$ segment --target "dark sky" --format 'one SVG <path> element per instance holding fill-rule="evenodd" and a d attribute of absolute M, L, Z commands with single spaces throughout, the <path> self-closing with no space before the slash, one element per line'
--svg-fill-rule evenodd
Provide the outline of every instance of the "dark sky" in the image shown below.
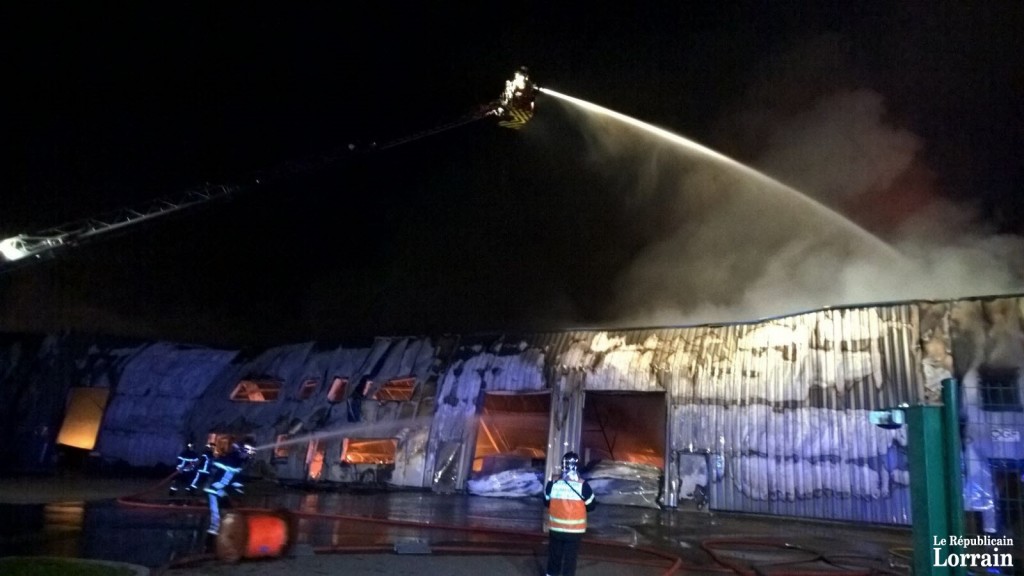
<path fill-rule="evenodd" d="M 831 205 L 894 243 L 911 215 L 942 200 L 973 219 L 955 226 L 993 245 L 991 238 L 1011 239 L 999 257 L 1015 262 L 1022 223 L 1024 124 L 1024 11 L 1019 2 L 658 2 L 596 10 L 553 3 L 435 6 L 361 2 L 264 5 L 249 3 L 32 3 L 32 8 L 5 6 L 7 168 L 4 172 L 0 237 L 41 230 L 208 183 L 248 185 L 256 172 L 359 145 L 360 149 L 315 172 L 278 177 L 229 200 L 156 221 L 0 276 L 0 328 L 7 331 L 64 329 L 217 344 L 269 344 L 362 335 L 564 327 L 682 317 L 623 313 L 639 299 L 665 307 L 725 309 L 764 285 L 758 280 L 729 280 L 730 265 L 766 276 L 761 254 L 724 250 L 717 281 L 673 264 L 703 244 L 682 246 L 680 238 L 699 238 L 713 228 L 735 241 L 735 232 L 703 225 L 702 212 L 677 198 L 682 180 L 660 146 L 647 140 L 608 135 L 547 94 L 538 97 L 536 117 L 522 133 L 498 128 L 491 118 L 386 150 L 361 149 L 443 125 L 495 99 L 516 66 L 527 65 L 539 85 L 651 122 L 757 166 Z M 711 282 L 747 285 L 733 299 L 664 297 L 658 290 L 699 292 Z M 820 154 L 862 137 L 854 157 Z M 851 193 L 831 194 L 846 182 L 878 173 Z M 998 282 L 969 290 L 1002 290 L 1015 285 Z M 841 297 L 874 298 L 852 290 Z"/>

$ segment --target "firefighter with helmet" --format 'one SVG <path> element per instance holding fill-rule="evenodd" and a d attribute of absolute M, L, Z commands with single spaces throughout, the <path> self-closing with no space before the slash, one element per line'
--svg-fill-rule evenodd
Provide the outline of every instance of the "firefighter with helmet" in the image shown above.
<path fill-rule="evenodd" d="M 588 482 L 580 477 L 578 472 L 579 458 L 577 453 L 570 451 L 563 456 L 561 476 L 547 482 L 544 491 L 545 506 L 548 510 L 548 524 L 549 546 L 546 576 L 574 576 L 580 542 L 587 528 L 587 513 L 597 507 L 593 491 Z"/>
<path fill-rule="evenodd" d="M 524 66 L 516 70 L 512 79 L 506 81 L 505 89 L 495 106 L 494 110 L 500 118 L 499 125 L 505 127 L 516 129 L 522 128 L 532 117 L 534 113 L 534 102 L 539 89 L 530 79 L 528 69 Z"/>
<path fill-rule="evenodd" d="M 250 437 L 240 442 L 234 442 L 224 455 L 213 459 L 209 484 L 204 490 L 207 493 L 211 515 L 208 533 L 214 535 L 219 534 L 221 521 L 221 509 L 230 505 L 228 498 L 228 491 L 232 490 L 240 494 L 244 491 L 238 475 L 255 452 L 254 443 Z"/>
<path fill-rule="evenodd" d="M 189 441 L 178 455 L 174 476 L 171 481 L 168 492 L 168 496 L 175 497 L 184 486 L 187 490 L 188 483 L 192 478 L 195 471 L 199 456 L 193 449 L 193 444 Z"/>

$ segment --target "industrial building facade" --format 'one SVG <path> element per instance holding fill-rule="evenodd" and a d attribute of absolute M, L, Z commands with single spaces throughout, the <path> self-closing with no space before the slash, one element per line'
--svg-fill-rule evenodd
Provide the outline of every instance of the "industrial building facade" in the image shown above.
<path fill-rule="evenodd" d="M 224 443 L 243 435 L 256 438 L 261 472 L 286 482 L 363 483 L 507 497 L 537 495 L 567 449 L 579 452 L 592 485 L 606 503 L 672 508 L 699 505 L 718 510 L 900 525 L 911 523 L 909 486 L 916 476 L 906 456 L 906 430 L 875 427 L 867 416 L 872 410 L 939 402 L 942 382 L 954 378 L 961 383 L 965 510 L 975 512 L 977 530 L 1020 531 L 1020 463 L 1024 456 L 1024 301 L 1018 295 L 945 301 L 917 301 L 819 310 L 748 323 L 686 327 L 427 337 L 381 337 L 363 346 L 334 346 L 315 341 L 249 353 L 167 343 L 124 342 L 70 335 L 34 339 L 8 334 L 0 351 L 0 382 L 9 401 L 4 421 L 17 444 L 10 460 L 22 467 L 47 466 L 63 446 L 89 451 L 94 459 L 137 466 L 169 464 L 186 441 Z"/>

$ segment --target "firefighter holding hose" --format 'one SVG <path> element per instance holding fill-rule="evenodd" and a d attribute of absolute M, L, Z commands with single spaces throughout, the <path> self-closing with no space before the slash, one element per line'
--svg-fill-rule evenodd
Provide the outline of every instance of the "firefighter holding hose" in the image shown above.
<path fill-rule="evenodd" d="M 547 576 L 574 576 L 580 542 L 587 528 L 587 513 L 596 507 L 595 496 L 588 482 L 580 477 L 578 471 L 579 455 L 571 450 L 562 457 L 562 472 L 560 477 L 547 482 L 544 492 L 545 506 L 548 510 L 549 552 L 546 572 Z"/>
<path fill-rule="evenodd" d="M 222 506 L 229 504 L 228 498 L 228 491 L 233 490 L 241 494 L 243 486 L 239 480 L 238 475 L 255 452 L 254 443 L 251 438 L 247 438 L 240 443 L 236 442 L 232 443 L 231 447 L 223 456 L 213 459 L 209 484 L 204 490 L 207 494 L 210 508 L 210 526 L 207 532 L 212 535 L 218 534 L 220 530 Z"/>

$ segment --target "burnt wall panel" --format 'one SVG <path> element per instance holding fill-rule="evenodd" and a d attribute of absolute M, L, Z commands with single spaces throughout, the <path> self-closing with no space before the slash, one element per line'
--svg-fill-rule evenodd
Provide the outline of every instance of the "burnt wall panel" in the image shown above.
<path fill-rule="evenodd" d="M 1018 487 L 1006 485 L 1008 463 L 1024 459 L 1024 333 L 1019 296 L 824 309 L 754 322 L 705 326 L 449 336 L 439 346 L 427 338 L 378 338 L 368 347 L 350 348 L 307 343 L 278 347 L 248 355 L 213 350 L 199 361 L 222 370 L 172 368 L 187 352 L 153 349 L 153 357 L 126 362 L 145 347 L 48 339 L 39 347 L 32 371 L 7 369 L 6 381 L 45 383 L 45 394 L 23 395 L 20 403 L 37 413 L 25 426 L 57 425 L 69 385 L 110 386 L 116 388 L 131 374 L 122 402 L 108 410 L 106 435 L 133 428 L 131 423 L 149 415 L 161 431 L 188 412 L 188 432 L 198 436 L 210 431 L 254 435 L 269 447 L 281 433 L 295 437 L 295 450 L 276 469 L 285 477 L 304 478 L 309 433 L 330 435 L 325 479 L 347 482 L 353 472 L 338 465 L 342 437 L 394 422 L 401 455 L 389 479 L 401 486 L 428 485 L 440 490 L 463 490 L 483 393 L 552 392 L 547 471 L 551 474 L 562 451 L 578 447 L 587 391 L 602 394 L 663 394 L 667 402 L 665 489 L 683 499 L 693 496 L 692 485 L 703 475 L 715 509 L 902 524 L 910 522 L 907 488 L 915 471 L 907 469 L 905 431 L 883 431 L 866 423 L 870 410 L 937 401 L 944 380 L 953 376 L 963 383 L 964 434 L 970 494 L 964 506 L 985 515 L 985 525 L 1011 522 L 1013 502 L 1000 506 L 999 500 Z M 234 402 L 228 397 L 240 378 L 259 375 L 282 379 L 281 399 L 264 403 Z M 412 401 L 380 402 L 371 397 L 388 379 L 413 377 L 418 385 Z M 344 399 L 327 402 L 327 389 L 335 376 L 350 380 Z M 126 401 L 132 389 L 151 391 L 157 399 L 145 409 Z M 204 378 L 211 381 L 192 406 L 174 395 L 181 379 L 187 396 L 198 391 Z M 139 462 L 151 457 L 153 441 L 123 449 Z M 298 398 L 302 381 L 320 379 L 314 395 Z M 157 404 L 168 406 L 164 414 L 154 416 Z M 139 424 L 139 437 L 153 432 Z"/>
<path fill-rule="evenodd" d="M 923 387 L 914 306 L 881 306 L 862 308 L 830 309 L 755 323 L 681 329 L 676 356 L 667 365 L 671 404 L 671 449 L 679 454 L 710 454 L 708 479 L 712 505 L 715 509 L 890 523 L 909 522 L 905 430 L 884 431 L 868 423 L 869 411 L 918 400 Z M 683 488 L 685 472 L 671 469 L 666 473 L 679 479 L 670 488 Z M 678 456 L 668 460 L 682 464 L 686 459 Z"/>
<path fill-rule="evenodd" d="M 1019 296 L 954 302 L 950 304 L 950 333 L 954 362 L 953 370 L 961 385 L 961 413 L 964 453 L 965 476 L 964 505 L 971 515 L 967 524 L 972 533 L 1004 535 L 1017 539 L 1024 537 L 1024 484 L 1020 462 L 1024 460 L 1024 319 L 1024 302 Z"/>

